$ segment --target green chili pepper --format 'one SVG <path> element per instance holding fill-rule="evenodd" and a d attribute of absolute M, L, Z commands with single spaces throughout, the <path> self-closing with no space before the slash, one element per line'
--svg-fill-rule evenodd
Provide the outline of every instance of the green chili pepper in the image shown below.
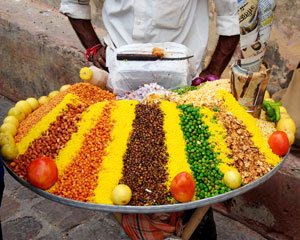
<path fill-rule="evenodd" d="M 275 120 L 277 123 L 280 119 L 280 110 L 278 106 L 274 106 L 275 112 Z"/>
<path fill-rule="evenodd" d="M 266 111 L 268 116 L 271 117 L 274 115 L 275 115 L 275 113 L 274 108 L 270 107 L 267 107 L 267 111 Z"/>
<path fill-rule="evenodd" d="M 264 111 L 267 111 L 267 108 L 271 107 L 268 102 L 264 101 L 263 103 L 263 107 L 262 105 Z"/>
<path fill-rule="evenodd" d="M 275 121 L 276 118 L 275 114 L 272 116 L 268 116 L 267 114 L 266 119 L 269 121 Z"/>
<path fill-rule="evenodd" d="M 266 112 L 267 116 L 267 120 L 270 121 L 279 121 L 280 119 L 280 111 L 279 106 L 282 106 L 282 102 L 269 102 L 264 100 L 263 103 L 263 108 Z"/>
<path fill-rule="evenodd" d="M 270 106 L 269 102 L 264 100 L 263 103 L 263 108 L 265 109 L 269 106 Z"/>
<path fill-rule="evenodd" d="M 282 102 L 278 101 L 280 102 L 269 102 L 269 104 L 271 107 L 278 106 L 282 106 Z"/>

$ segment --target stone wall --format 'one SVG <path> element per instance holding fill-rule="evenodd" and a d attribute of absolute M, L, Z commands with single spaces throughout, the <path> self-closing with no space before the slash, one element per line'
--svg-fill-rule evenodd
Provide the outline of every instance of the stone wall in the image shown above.
<path fill-rule="evenodd" d="M 289 1 L 281 0 L 277 0 L 276 3 L 277 5 L 275 11 L 274 23 L 272 27 L 272 31 L 271 35 L 268 49 L 265 57 L 272 67 L 272 75 L 270 85 L 271 89 L 274 91 L 287 87 L 291 77 L 290 71 L 296 68 L 300 61 L 300 0 Z"/>
<path fill-rule="evenodd" d="M 281 0 L 277 0 L 274 19 L 268 47 L 265 56 L 265 61 L 268 62 L 272 70 L 268 90 L 272 93 L 287 87 L 291 78 L 291 71 L 296 68 L 300 60 L 300 0 L 289 1 Z M 215 14 L 213 2 L 214 1 L 210 0 L 210 17 L 212 30 L 210 35 L 210 39 L 208 47 L 206 64 L 215 47 L 217 37 L 215 33 Z M 228 72 L 224 72 L 224 76 L 228 77 Z"/>
<path fill-rule="evenodd" d="M 57 12 L 56 5 L 49 7 L 43 2 L 22 1 L 0 0 L 0 7 L 0 95 L 12 100 L 17 101 L 31 96 L 36 97 L 47 95 L 51 91 L 59 89 L 61 85 L 80 81 L 79 76 L 79 70 L 86 64 L 84 55 L 85 51 L 73 30 L 67 18 Z M 95 29 L 99 36 L 104 36 L 104 31 L 100 28 Z"/>

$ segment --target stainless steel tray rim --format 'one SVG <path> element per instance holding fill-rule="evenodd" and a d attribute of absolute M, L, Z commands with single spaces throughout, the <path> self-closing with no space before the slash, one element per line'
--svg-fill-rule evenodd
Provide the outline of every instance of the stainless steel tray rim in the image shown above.
<path fill-rule="evenodd" d="M 150 213 L 173 212 L 181 211 L 191 209 L 202 207 L 225 201 L 229 199 L 245 193 L 250 190 L 260 185 L 272 177 L 280 168 L 284 163 L 289 153 L 289 152 L 283 157 L 282 161 L 269 172 L 255 181 L 244 186 L 226 193 L 222 194 L 212 197 L 189 202 L 185 203 L 151 206 L 143 206 L 121 205 L 113 205 L 84 202 L 74 200 L 58 196 L 47 192 L 37 188 L 22 179 L 17 175 L 4 163 L 5 168 L 6 168 L 10 175 L 27 188 L 43 197 L 56 202 L 66 205 L 89 210 L 108 212 L 131 213 L 141 213 L 145 214 Z M 0 155 L 1 159 L 3 157 Z"/>

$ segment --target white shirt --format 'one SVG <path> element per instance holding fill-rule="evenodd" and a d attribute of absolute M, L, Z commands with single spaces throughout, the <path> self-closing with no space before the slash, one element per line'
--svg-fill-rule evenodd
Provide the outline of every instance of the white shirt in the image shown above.
<path fill-rule="evenodd" d="M 197 69 L 198 75 L 201 71 L 201 61 L 207 45 L 209 28 L 208 0 L 105 0 L 102 13 L 104 25 L 112 41 L 116 47 L 134 43 L 140 43 L 175 42 L 183 44 L 189 48 L 194 55 L 193 62 Z M 237 0 L 214 0 L 217 13 L 217 34 L 228 36 L 240 34 L 239 28 Z M 72 18 L 79 19 L 91 19 L 91 12 L 89 4 L 89 0 L 61 0 L 61 5 L 60 12 Z"/>

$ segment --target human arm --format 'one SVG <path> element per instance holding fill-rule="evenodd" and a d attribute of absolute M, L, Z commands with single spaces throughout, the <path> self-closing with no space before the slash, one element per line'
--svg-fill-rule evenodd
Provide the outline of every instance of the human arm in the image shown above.
<path fill-rule="evenodd" d="M 237 46 L 239 42 L 240 36 L 241 35 L 235 35 L 233 36 L 221 36 L 219 37 L 217 45 L 213 54 L 210 62 L 206 69 L 201 72 L 200 77 L 204 77 L 208 75 L 214 75 L 220 77 L 223 72 L 230 61 Z"/>
<path fill-rule="evenodd" d="M 106 63 L 106 47 L 101 44 L 99 39 L 96 34 L 90 20 L 76 19 L 70 18 L 69 16 L 69 20 L 73 28 L 84 47 L 87 49 L 94 46 L 99 44 L 100 46 L 95 55 L 90 58 L 89 61 L 92 61 L 96 67 L 101 68 L 99 69 L 107 70 Z"/>
<path fill-rule="evenodd" d="M 91 20 L 91 15 L 90 11 L 89 0 L 81 0 L 79 5 L 79 0 L 61 0 L 60 12 L 67 16 L 72 26 L 83 46 L 87 49 L 94 46 L 99 44 L 100 46 L 97 51 L 93 57 L 89 58 L 89 61 L 93 62 L 95 66 L 102 69 L 107 70 L 106 65 L 106 58 L 105 53 L 106 47 L 102 45 L 92 25 Z"/>
<path fill-rule="evenodd" d="M 239 42 L 240 37 L 238 15 L 238 8 L 236 0 L 215 0 L 215 4 L 217 13 L 216 24 L 217 22 L 217 34 L 220 35 L 217 45 L 211 59 L 211 61 L 207 67 L 200 75 L 200 77 L 204 77 L 208 75 L 215 75 L 220 77 L 222 73 L 228 64 Z"/>

